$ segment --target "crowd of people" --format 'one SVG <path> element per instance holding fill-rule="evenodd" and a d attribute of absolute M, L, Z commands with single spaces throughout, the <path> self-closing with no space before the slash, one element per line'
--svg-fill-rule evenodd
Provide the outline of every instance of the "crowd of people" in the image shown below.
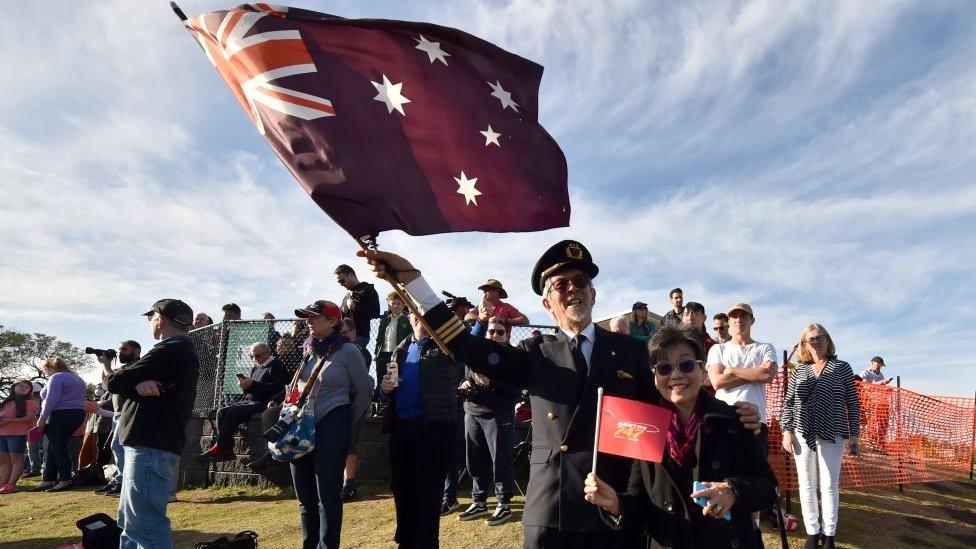
<path fill-rule="evenodd" d="M 236 375 L 241 398 L 215 410 L 214 444 L 197 459 L 215 462 L 235 459 L 234 438 L 239 425 L 259 415 L 271 443 L 269 451 L 249 464 L 257 472 L 279 461 L 288 464 L 299 505 L 304 547 L 339 547 L 343 503 L 358 498 L 356 445 L 366 417 L 379 416 L 388 438 L 392 489 L 396 513 L 395 543 L 402 548 L 438 547 L 440 519 L 458 510 L 458 479 L 463 470 L 472 477 L 471 504 L 456 514 L 460 521 L 483 519 L 491 527 L 512 520 L 516 404 L 525 401 L 531 408 L 531 453 L 523 519 L 524 547 L 761 547 L 758 513 L 775 504 L 777 483 L 766 459 L 768 428 L 766 387 L 781 368 L 773 345 L 752 339 L 757 316 L 749 303 L 737 303 L 712 317 L 714 336 L 708 332 L 704 305 L 685 301 L 680 287 L 669 292 L 670 308 L 658 322 L 639 300 L 629 314 L 612 319 L 607 331 L 593 323 L 598 267 L 582 243 L 564 240 L 548 249 L 533 268 L 532 285 L 556 327 L 555 334 L 535 330 L 521 342 L 512 339 L 512 327 L 528 325 L 529 319 L 510 303 L 502 282 L 490 278 L 478 288 L 483 297 L 477 305 L 445 291 L 443 301 L 409 260 L 374 250 L 359 253 L 377 276 L 392 275 L 402 287 L 386 296 L 382 315 L 377 291 L 346 264 L 333 271 L 346 293 L 339 304 L 321 299 L 293 311 L 300 320 L 289 330 L 249 345 L 250 373 Z M 85 382 L 57 357 L 44 364 L 50 379 L 42 389 L 18 380 L 0 407 L 0 494 L 15 491 L 18 478 L 44 471 L 37 489 L 55 493 L 72 488 L 71 438 L 90 414 L 107 417 L 105 442 L 118 472 L 97 492 L 120 497 L 117 523 L 123 528 L 121 547 L 172 546 L 166 508 L 173 490 L 201 366 L 187 331 L 214 323 L 179 300 L 163 299 L 147 313 L 156 345 L 144 356 L 134 339 L 119 343 L 117 357 L 101 352 L 103 399 L 99 405 L 86 401 Z M 880 356 L 859 377 L 841 360 L 827 330 L 818 323 L 804 328 L 796 349 L 800 366 L 790 373 L 782 425 L 782 447 L 796 459 L 808 547 L 835 546 L 840 459 L 844 451 L 856 453 L 860 421 L 854 378 L 885 384 Z M 673 410 L 664 459 L 658 464 L 605 455 L 592 471 L 596 388 L 607 394 L 655 404 Z M 298 446 L 284 444 L 276 429 L 292 434 L 305 422 L 312 427 Z M 241 320 L 241 308 L 232 302 L 222 307 L 223 320 Z M 47 444 L 44 468 L 35 467 L 37 445 Z M 375 340 L 370 341 L 370 322 L 379 317 Z M 404 296 L 417 305 L 419 314 L 406 309 Z"/>

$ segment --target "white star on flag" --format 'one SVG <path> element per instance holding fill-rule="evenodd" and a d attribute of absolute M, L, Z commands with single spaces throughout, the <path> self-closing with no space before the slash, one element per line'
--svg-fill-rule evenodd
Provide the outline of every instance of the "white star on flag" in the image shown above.
<path fill-rule="evenodd" d="M 465 198 L 465 204 L 469 205 L 472 203 L 477 206 L 477 202 L 476 197 L 483 194 L 475 188 L 477 178 L 468 179 L 462 169 L 460 178 L 454 177 L 455 181 L 459 184 L 459 188 L 456 192 L 463 195 Z"/>
<path fill-rule="evenodd" d="M 491 95 L 499 99 L 503 108 L 511 108 L 518 113 L 518 105 L 512 98 L 510 92 L 504 90 L 498 79 L 494 84 L 487 82 L 492 89 Z"/>
<path fill-rule="evenodd" d="M 405 115 L 402 105 L 411 101 L 401 94 L 402 83 L 392 84 L 385 74 L 382 74 L 383 83 L 371 82 L 378 92 L 374 99 L 385 103 L 390 114 L 395 110 L 399 111 L 401 115 Z"/>
<path fill-rule="evenodd" d="M 450 54 L 441 49 L 439 42 L 433 42 L 428 40 L 422 35 L 417 35 L 420 37 L 414 39 L 418 41 L 418 45 L 414 48 L 423 51 L 428 55 L 431 64 L 436 60 L 441 61 L 446 67 L 448 64 L 445 58 L 451 56 Z"/>
<path fill-rule="evenodd" d="M 493 131 L 489 123 L 487 131 L 479 131 L 486 139 L 485 145 L 486 147 L 492 144 L 501 147 L 498 138 L 502 135 Z"/>

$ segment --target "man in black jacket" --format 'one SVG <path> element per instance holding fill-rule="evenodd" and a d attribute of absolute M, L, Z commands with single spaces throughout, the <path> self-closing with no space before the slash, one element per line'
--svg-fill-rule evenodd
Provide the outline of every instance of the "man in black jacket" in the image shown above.
<path fill-rule="evenodd" d="M 338 265 L 335 272 L 337 282 L 344 288 L 348 290 L 341 303 L 341 310 L 344 318 L 351 318 L 355 323 L 358 336 L 356 341 L 363 349 L 368 348 L 370 335 L 370 320 L 380 316 L 379 297 L 373 285 L 359 280 L 354 270 L 349 265 Z"/>
<path fill-rule="evenodd" d="M 453 434 L 456 426 L 459 405 L 457 388 L 461 378 L 457 364 L 439 349 L 412 313 L 409 318 L 415 334 L 399 346 L 394 355 L 399 370 L 396 377 L 389 370 L 382 380 L 381 391 L 388 402 L 383 415 L 383 432 L 389 434 L 389 452 L 391 463 L 391 488 L 393 492 L 397 522 L 394 538 L 401 549 L 437 548 L 438 544 L 440 511 L 444 480 L 455 449 Z"/>
<path fill-rule="evenodd" d="M 488 513 L 487 500 L 490 485 L 494 485 L 497 505 L 492 515 L 485 521 L 488 526 L 500 525 L 511 519 L 512 513 L 509 505 L 515 489 L 512 450 L 514 446 L 514 404 L 522 394 L 518 388 L 467 369 L 460 391 L 464 398 L 465 462 L 472 479 L 472 504 L 458 516 L 461 521 L 472 520 Z M 476 335 L 486 334 L 487 338 L 503 344 L 509 344 L 509 332 L 504 318 L 491 317 L 486 326 L 478 320 L 472 332 Z"/>
<path fill-rule="evenodd" d="M 560 331 L 553 335 L 543 335 L 528 339 L 513 347 L 473 336 L 444 305 L 410 262 L 394 254 L 370 250 L 357 252 L 369 262 L 378 276 L 393 274 L 425 313 L 424 318 L 460 362 L 489 377 L 528 389 L 533 412 L 532 425 L 533 447 L 530 459 L 530 475 L 523 518 L 525 548 L 605 548 L 618 546 L 619 537 L 604 524 L 598 512 L 581 497 L 585 476 L 591 471 L 595 422 L 597 387 L 602 387 L 607 395 L 654 403 L 660 398 L 653 385 L 647 349 L 640 341 L 623 334 L 614 334 L 595 326 L 591 319 L 596 293 L 591 280 L 600 272 L 583 244 L 568 239 L 551 246 L 536 263 L 530 282 L 534 291 L 542 297 L 542 306 L 552 315 Z M 609 454 L 600 458 L 596 473 L 618 491 L 626 489 L 631 460 Z M 750 429 L 757 418 L 753 407 L 746 415 Z"/>
<path fill-rule="evenodd" d="M 118 513 L 118 525 L 123 529 L 119 548 L 152 547 L 172 547 L 170 522 L 165 513 L 170 493 L 176 488 L 180 454 L 185 444 L 185 431 L 195 399 L 199 368 L 199 362 L 195 349 L 186 333 L 194 320 L 191 308 L 178 299 L 161 299 L 144 315 L 150 317 L 153 337 L 160 341 L 139 360 L 115 371 L 107 380 L 108 390 L 124 398 L 118 427 L 125 458 L 124 475 Z"/>
<path fill-rule="evenodd" d="M 238 427 L 254 415 L 263 412 L 268 406 L 268 402 L 281 393 L 288 381 L 286 369 L 279 359 L 274 357 L 269 346 L 262 342 L 256 342 L 250 346 L 250 356 L 254 362 L 249 376 L 238 375 L 238 384 L 245 396 L 239 401 L 216 411 L 216 443 L 209 449 L 198 456 L 198 461 L 211 461 L 216 462 L 232 460 L 236 457 L 233 448 L 234 436 Z"/>

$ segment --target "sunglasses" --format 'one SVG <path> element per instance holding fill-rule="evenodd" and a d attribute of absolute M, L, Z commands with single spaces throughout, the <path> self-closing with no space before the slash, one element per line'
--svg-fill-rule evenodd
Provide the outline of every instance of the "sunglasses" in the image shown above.
<path fill-rule="evenodd" d="M 583 274 L 578 274 L 570 279 L 557 279 L 551 282 L 549 287 L 549 291 L 555 291 L 561 294 L 568 292 L 570 282 L 578 290 L 586 289 L 590 284 L 590 278 Z"/>
<path fill-rule="evenodd" d="M 822 335 L 818 335 L 818 336 L 807 338 L 807 340 L 806 340 L 808 344 L 813 344 L 821 342 L 826 341 L 826 336 Z"/>
<path fill-rule="evenodd" d="M 507 332 L 506 331 L 505 329 L 490 329 L 486 331 L 488 335 L 503 335 Z"/>
<path fill-rule="evenodd" d="M 677 368 L 682 372 L 686 374 L 692 373 L 701 363 L 701 361 L 693 359 L 684 359 L 678 363 Z M 656 374 L 663 376 L 670 376 L 674 370 L 674 365 L 668 362 L 659 362 L 653 365 L 653 369 Z"/>

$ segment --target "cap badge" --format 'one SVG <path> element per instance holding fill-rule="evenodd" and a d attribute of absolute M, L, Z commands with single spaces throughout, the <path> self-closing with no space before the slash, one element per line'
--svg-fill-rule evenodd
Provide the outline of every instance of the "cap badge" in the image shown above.
<path fill-rule="evenodd" d="M 573 242 L 567 245 L 565 251 L 566 256 L 571 259 L 577 260 L 581 260 L 583 257 L 583 251 L 577 243 Z"/>

